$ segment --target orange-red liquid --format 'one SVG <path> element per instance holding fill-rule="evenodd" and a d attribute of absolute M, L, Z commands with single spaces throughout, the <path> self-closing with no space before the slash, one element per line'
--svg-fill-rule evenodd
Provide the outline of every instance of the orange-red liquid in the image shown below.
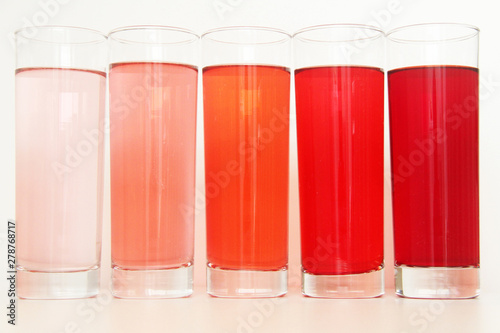
<path fill-rule="evenodd" d="M 191 264 L 193 257 L 193 243 L 195 160 L 195 141 L 197 78 L 197 69 L 184 65 L 161 63 L 122 63 L 112 65 L 110 72 L 110 139 L 111 183 L 112 251 L 113 265 L 128 269 L 150 269 L 173 268 Z"/>
<path fill-rule="evenodd" d="M 261 270 L 273 270 L 287 266 L 289 126 L 289 103 L 290 73 L 286 68 L 260 65 L 229 65 L 205 68 L 203 73 L 205 141 L 206 203 L 207 237 L 207 258 L 210 266 L 228 269 Z"/>

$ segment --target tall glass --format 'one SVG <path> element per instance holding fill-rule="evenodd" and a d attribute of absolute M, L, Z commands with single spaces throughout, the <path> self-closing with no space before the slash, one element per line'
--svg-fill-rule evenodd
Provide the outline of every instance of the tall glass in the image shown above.
<path fill-rule="evenodd" d="M 195 163 L 197 80 L 198 36 L 192 32 L 176 28 L 157 26 L 136 26 L 116 29 L 110 33 L 110 67 L 109 71 L 110 109 L 111 212 L 113 295 L 122 298 L 165 298 L 189 296 L 192 292 L 193 275 L 195 175 Z"/>
<path fill-rule="evenodd" d="M 106 74 L 106 36 L 96 31 L 72 27 L 47 26 L 22 29 L 16 32 L 16 164 L 17 273 L 18 293 L 20 298 L 49 299 L 81 298 L 97 295 L 99 288 L 102 211 L 103 176 L 103 138 Z"/>
<path fill-rule="evenodd" d="M 478 159 L 478 41 L 479 30 L 475 27 L 459 24 L 422 24 L 398 28 L 388 33 L 390 70 L 388 74 L 391 138 L 391 149 L 396 279 L 396 291 L 399 296 L 421 298 L 468 298 L 477 296 L 479 292 L 479 204 Z"/>
<path fill-rule="evenodd" d="M 384 94 L 384 33 L 376 27 L 362 25 L 338 24 L 305 28 L 294 35 L 295 80 L 301 224 L 302 294 L 313 297 L 348 298 L 375 297 L 384 293 L 383 256 L 383 230 Z"/>
<path fill-rule="evenodd" d="M 203 52 L 203 82 L 204 104 L 206 211 L 207 231 L 207 290 L 210 295 L 224 297 L 271 297 L 285 294 L 287 290 L 288 202 L 289 119 L 290 76 L 289 67 L 290 36 L 284 32 L 274 29 L 258 27 L 229 27 L 210 31 L 202 36 Z"/>

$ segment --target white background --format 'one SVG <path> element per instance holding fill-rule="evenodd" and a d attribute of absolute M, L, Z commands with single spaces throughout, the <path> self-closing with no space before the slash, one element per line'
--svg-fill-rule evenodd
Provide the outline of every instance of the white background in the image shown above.
<path fill-rule="evenodd" d="M 500 50 L 498 5 L 492 0 L 328 0 L 320 1 L 272 0 L 58 0 L 0 0 L 0 137 L 1 152 L 0 235 L 0 317 L 2 332 L 218 332 L 299 332 L 322 331 L 353 332 L 498 332 L 500 321 L 499 257 L 500 253 L 500 206 L 497 202 L 500 185 L 500 151 L 497 147 L 500 140 L 499 120 L 500 78 Z M 104 239 L 101 295 L 96 299 L 63 301 L 17 301 L 17 327 L 7 326 L 6 237 L 7 218 L 15 218 L 14 109 L 14 86 L 15 52 L 11 37 L 13 31 L 25 25 L 71 25 L 92 28 L 106 32 L 118 26 L 141 24 L 154 24 L 184 27 L 201 34 L 208 29 L 230 25 L 261 25 L 281 28 L 291 33 L 305 26 L 332 23 L 369 23 L 378 25 L 386 31 L 399 26 L 424 22 L 458 22 L 480 26 L 480 71 L 481 81 L 480 132 L 481 258 L 481 297 L 472 300 L 438 301 L 402 299 L 394 296 L 392 260 L 391 215 L 389 179 L 385 180 L 386 262 L 386 295 L 381 298 L 368 300 L 323 300 L 301 297 L 299 283 L 299 224 L 294 105 L 292 104 L 290 180 L 290 283 L 288 296 L 274 300 L 230 300 L 210 298 L 205 292 L 205 267 L 204 213 L 198 214 L 196 219 L 195 286 L 194 296 L 186 299 L 143 301 L 111 299 L 109 291 L 110 262 L 109 237 L 109 189 L 105 189 Z M 198 116 L 197 188 L 203 188 L 202 108 L 200 104 Z M 386 143 L 386 176 L 389 157 Z M 110 182 L 106 174 L 106 186 Z M 44 3 L 53 3 L 48 8 Z"/>

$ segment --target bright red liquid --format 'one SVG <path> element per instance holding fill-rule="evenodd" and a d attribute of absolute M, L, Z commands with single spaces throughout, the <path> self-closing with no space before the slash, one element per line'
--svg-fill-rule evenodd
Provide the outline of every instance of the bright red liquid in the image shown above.
<path fill-rule="evenodd" d="M 259 65 L 231 65 L 208 67 L 203 71 L 205 156 L 206 206 L 207 236 L 207 258 L 210 266 L 228 269 L 268 270 L 280 269 L 287 266 L 288 200 L 289 102 L 290 74 L 285 68 Z"/>
<path fill-rule="evenodd" d="M 383 120 L 384 98 L 384 74 L 379 68 L 338 66 L 300 69 L 295 72 L 300 198 L 302 257 L 302 266 L 308 273 L 333 275 L 362 273 L 380 268 L 383 261 Z"/>
<path fill-rule="evenodd" d="M 475 266 L 479 265 L 479 200 L 478 177 L 478 72 L 475 68 L 452 66 L 431 66 L 398 69 L 388 72 L 393 182 L 393 205 L 395 244 L 395 261 L 397 265 L 442 267 Z"/>

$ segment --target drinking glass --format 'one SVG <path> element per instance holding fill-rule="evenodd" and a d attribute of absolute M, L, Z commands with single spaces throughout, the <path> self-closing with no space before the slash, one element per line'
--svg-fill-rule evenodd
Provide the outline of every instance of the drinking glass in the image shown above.
<path fill-rule="evenodd" d="M 229 27 L 210 31 L 202 36 L 205 152 L 205 175 L 207 242 L 207 290 L 210 295 L 224 297 L 271 297 L 285 294 L 287 289 L 288 201 L 289 123 L 290 73 L 289 69 L 290 47 L 290 35 L 277 29 L 258 27 Z"/>
<path fill-rule="evenodd" d="M 17 246 L 17 280 L 19 297 L 34 299 L 61 299 L 90 297 L 98 294 L 100 270 L 103 178 L 103 151 L 105 96 L 107 55 L 106 36 L 96 31 L 74 27 L 46 26 L 21 29 L 16 32 L 16 190 Z"/>
<path fill-rule="evenodd" d="M 479 292 L 479 198 L 478 169 L 478 40 L 479 30 L 475 27 L 462 24 L 420 24 L 395 29 L 388 33 L 389 59 L 388 86 L 389 94 L 394 231 L 396 277 L 396 293 L 401 296 L 420 298 L 468 298 L 477 296 Z"/>
<path fill-rule="evenodd" d="M 295 87 L 297 122 L 301 232 L 302 278 L 302 291 L 305 296 L 335 298 L 360 298 L 380 296 L 384 292 L 383 247 L 383 228 L 384 100 L 384 33 L 379 29 L 371 26 L 347 24 L 333 24 L 306 28 L 294 34 Z"/>
<path fill-rule="evenodd" d="M 110 33 L 110 68 L 109 72 L 110 112 L 111 211 L 113 286 L 113 295 L 122 298 L 168 298 L 189 296 L 192 292 L 193 278 L 195 172 L 197 78 L 198 35 L 179 28 L 159 26 L 133 26 L 116 29 Z"/>

